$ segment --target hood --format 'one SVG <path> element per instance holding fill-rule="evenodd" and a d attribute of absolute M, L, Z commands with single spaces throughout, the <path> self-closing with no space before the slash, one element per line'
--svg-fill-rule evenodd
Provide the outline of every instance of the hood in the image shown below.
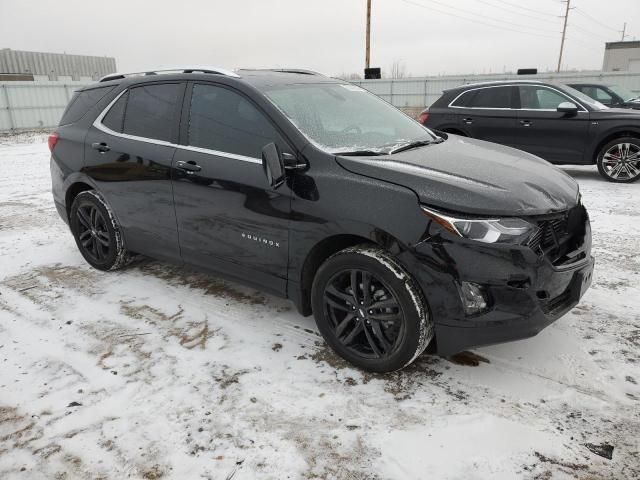
<path fill-rule="evenodd" d="M 605 120 L 621 120 L 619 119 L 630 121 L 634 124 L 637 124 L 640 128 L 640 113 L 635 109 L 640 107 L 640 102 L 635 106 L 637 102 L 628 102 L 625 104 L 632 108 L 610 108 L 603 110 L 594 111 L 590 112 L 590 119 Z"/>
<path fill-rule="evenodd" d="M 575 180 L 558 168 L 537 157 L 522 151 L 496 144 L 468 138 L 450 135 L 445 142 L 426 146 L 387 156 L 359 157 L 335 157 L 342 167 L 354 173 L 404 186 L 413 190 L 423 204 L 446 210 L 472 214 L 504 216 L 545 214 L 568 209 L 576 205 L 579 189 Z"/>

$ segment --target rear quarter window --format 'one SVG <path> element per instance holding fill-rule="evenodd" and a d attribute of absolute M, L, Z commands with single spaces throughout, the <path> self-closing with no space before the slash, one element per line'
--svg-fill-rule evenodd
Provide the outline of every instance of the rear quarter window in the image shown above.
<path fill-rule="evenodd" d="M 60 126 L 67 125 L 77 122 L 79 120 L 109 92 L 115 87 L 109 86 L 75 92 L 64 113 L 59 123 Z"/>

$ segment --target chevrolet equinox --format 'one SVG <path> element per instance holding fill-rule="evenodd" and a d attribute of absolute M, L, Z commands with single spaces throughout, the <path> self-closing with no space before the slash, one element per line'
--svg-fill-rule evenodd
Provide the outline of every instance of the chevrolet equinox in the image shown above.
<path fill-rule="evenodd" d="M 590 224 L 575 181 L 559 169 L 533 155 L 507 147 L 453 135 L 436 134 L 377 97 L 356 86 L 304 70 L 241 70 L 234 72 L 214 68 L 194 67 L 132 74 L 113 74 L 75 93 L 50 141 L 53 194 L 58 213 L 69 225 L 80 252 L 89 264 L 102 271 L 123 268 L 133 253 L 188 264 L 292 300 L 302 315 L 313 314 L 323 338 L 339 355 L 363 369 L 382 372 L 404 368 L 426 349 L 446 356 L 471 347 L 531 337 L 574 307 L 590 284 L 593 267 Z"/>

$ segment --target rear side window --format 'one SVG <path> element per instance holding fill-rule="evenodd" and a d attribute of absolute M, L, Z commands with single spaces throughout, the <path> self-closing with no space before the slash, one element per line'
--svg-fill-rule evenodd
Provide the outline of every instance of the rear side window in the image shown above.
<path fill-rule="evenodd" d="M 123 93 L 118 99 L 109 110 L 106 115 L 103 119 L 102 122 L 105 126 L 114 131 L 121 133 L 123 129 L 124 115 L 126 104 L 128 97 L 128 92 Z"/>
<path fill-rule="evenodd" d="M 74 123 L 78 121 L 110 91 L 114 88 L 111 86 L 103 87 L 75 92 L 58 125 L 66 125 Z"/>
<path fill-rule="evenodd" d="M 475 90 L 465 92 L 460 95 L 452 102 L 451 106 L 458 107 L 470 107 L 473 99 L 477 91 Z"/>
<path fill-rule="evenodd" d="M 123 101 L 124 115 L 122 132 L 126 134 L 169 142 L 173 140 L 173 133 L 176 109 L 180 92 L 182 88 L 182 84 L 153 84 L 130 89 L 125 104 Z M 117 126 L 117 110 L 114 114 L 114 122 Z"/>
<path fill-rule="evenodd" d="M 272 142 L 283 145 L 280 135 L 265 115 L 243 96 L 226 88 L 210 85 L 195 84 L 193 88 L 189 117 L 188 134 L 188 145 L 261 159 L 261 153 L 264 146 Z"/>
<path fill-rule="evenodd" d="M 494 87 L 478 89 L 469 106 L 476 108 L 511 108 L 511 97 L 512 87 L 508 86 L 502 87 Z"/>

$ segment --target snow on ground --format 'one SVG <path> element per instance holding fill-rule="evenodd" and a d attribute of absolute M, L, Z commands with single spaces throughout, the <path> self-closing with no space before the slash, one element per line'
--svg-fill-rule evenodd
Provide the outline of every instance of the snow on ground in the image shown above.
<path fill-rule="evenodd" d="M 593 167 L 566 168 L 581 184 L 584 201 L 591 213 L 597 266 L 594 284 L 576 309 L 532 339 L 482 349 L 453 361 L 425 354 L 406 370 L 388 375 L 368 375 L 345 364 L 325 347 L 311 319 L 300 317 L 290 303 L 206 275 L 156 261 L 144 260 L 123 271 L 108 274 L 91 269 L 82 259 L 65 224 L 58 217 L 51 198 L 47 146 L 38 136 L 27 139 L 0 138 L 0 405 L 0 479 L 120 479 L 124 478 L 299 479 L 559 479 L 640 478 L 640 185 L 614 185 L 601 180 Z"/>

